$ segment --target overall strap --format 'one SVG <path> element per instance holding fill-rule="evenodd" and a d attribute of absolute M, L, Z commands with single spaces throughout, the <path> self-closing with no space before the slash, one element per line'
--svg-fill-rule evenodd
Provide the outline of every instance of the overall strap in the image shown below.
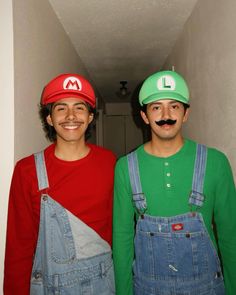
<path fill-rule="evenodd" d="M 127 155 L 129 173 L 131 186 L 132 192 L 132 198 L 135 206 L 139 214 L 144 214 L 147 208 L 146 199 L 143 192 L 142 193 L 142 188 L 140 178 L 138 163 L 137 154 L 135 150 Z"/>
<path fill-rule="evenodd" d="M 45 151 L 42 151 L 34 154 L 36 169 L 38 182 L 38 186 L 39 190 L 42 190 L 48 188 L 49 186 L 46 167 L 45 163 L 44 152 Z"/>
<path fill-rule="evenodd" d="M 205 173 L 206 169 L 207 157 L 207 148 L 205 145 L 197 144 L 196 155 L 194 169 L 192 185 L 192 190 L 190 194 L 189 200 L 189 204 L 191 205 L 195 205 L 199 207 L 203 206 L 204 198 L 203 189 Z"/>

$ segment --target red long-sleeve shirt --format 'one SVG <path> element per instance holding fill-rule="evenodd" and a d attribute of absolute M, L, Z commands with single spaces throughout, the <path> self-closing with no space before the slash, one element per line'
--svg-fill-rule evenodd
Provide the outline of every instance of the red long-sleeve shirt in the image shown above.
<path fill-rule="evenodd" d="M 63 161 L 54 156 L 55 145 L 51 144 L 45 151 L 45 158 L 49 182 L 49 188 L 48 193 L 51 197 L 97 232 L 101 237 L 111 244 L 112 220 L 113 182 L 115 159 L 114 154 L 110 151 L 94 145 L 89 145 L 91 149 L 89 154 L 84 158 L 77 161 Z M 21 160 L 17 163 L 13 174 L 9 199 L 6 248 L 5 260 L 4 283 L 4 295 L 16 295 L 14 294 L 28 295 L 30 288 L 30 279 L 33 262 L 33 257 L 37 241 L 39 225 L 40 211 L 40 194 L 37 181 L 35 164 L 33 155 L 32 155 Z"/>

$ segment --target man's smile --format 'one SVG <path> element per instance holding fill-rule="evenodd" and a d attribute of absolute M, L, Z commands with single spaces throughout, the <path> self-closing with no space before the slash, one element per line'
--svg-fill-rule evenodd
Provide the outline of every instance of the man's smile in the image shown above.
<path fill-rule="evenodd" d="M 72 123 L 60 123 L 59 125 L 65 129 L 69 130 L 73 130 L 78 128 L 84 123 L 82 122 L 74 122 Z"/>

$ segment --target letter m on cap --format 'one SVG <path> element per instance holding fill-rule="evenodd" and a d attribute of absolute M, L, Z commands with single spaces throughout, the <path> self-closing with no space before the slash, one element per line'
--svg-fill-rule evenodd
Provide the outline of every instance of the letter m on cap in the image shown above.
<path fill-rule="evenodd" d="M 78 78 L 74 77 L 69 77 L 65 79 L 63 83 L 63 88 L 66 89 L 76 90 L 80 91 L 82 88 L 82 84 L 80 80 Z"/>

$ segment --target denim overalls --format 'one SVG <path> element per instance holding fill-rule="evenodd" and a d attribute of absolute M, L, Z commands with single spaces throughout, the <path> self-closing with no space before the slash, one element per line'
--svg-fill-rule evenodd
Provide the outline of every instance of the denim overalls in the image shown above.
<path fill-rule="evenodd" d="M 203 185 L 206 165 L 207 149 L 204 145 L 197 145 L 196 155 L 192 187 L 189 199 L 189 204 L 192 209 L 188 213 L 171 217 L 156 217 L 145 214 L 147 207 L 146 200 L 142 190 L 139 173 L 137 156 L 135 152 L 128 154 L 128 160 L 130 179 L 133 195 L 133 199 L 134 205 L 139 215 L 136 226 L 135 245 L 135 258 L 133 266 L 134 280 L 134 295 L 224 295 L 225 293 L 222 273 L 218 256 L 215 248 L 209 236 L 202 217 L 201 213 L 192 210 L 194 205 L 195 208 L 199 208 L 204 204 Z"/>
<path fill-rule="evenodd" d="M 38 181 L 39 190 L 46 192 L 41 194 L 40 221 L 38 239 L 32 272 L 30 294 L 33 295 L 52 294 L 59 295 L 108 295 L 115 294 L 113 265 L 110 245 L 104 240 L 92 229 L 50 197 L 47 193 L 47 189 L 49 188 L 47 174 L 44 157 L 44 152 L 35 154 L 35 158 Z"/>

